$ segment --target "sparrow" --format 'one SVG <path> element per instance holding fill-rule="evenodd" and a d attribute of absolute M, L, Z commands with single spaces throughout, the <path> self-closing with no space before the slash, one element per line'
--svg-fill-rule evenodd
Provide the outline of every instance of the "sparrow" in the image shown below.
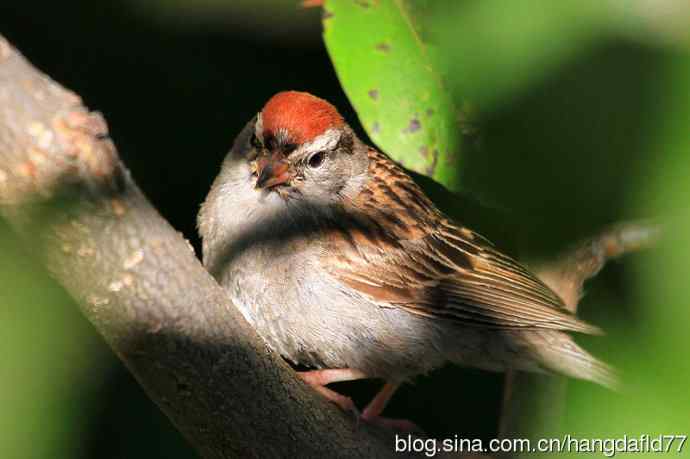
<path fill-rule="evenodd" d="M 375 377 L 385 381 L 381 390 L 360 414 L 361 419 L 403 429 L 414 427 L 409 421 L 386 419 L 380 415 L 398 386 L 410 379 L 451 362 L 491 371 L 516 370 L 566 375 L 613 387 L 617 383 L 613 371 L 577 345 L 568 332 L 598 334 L 601 330 L 578 319 L 566 309 L 561 298 L 520 263 L 498 250 L 485 237 L 445 216 L 401 167 L 381 152 L 361 141 L 332 104 L 307 92 L 287 91 L 274 95 L 238 135 L 198 215 L 198 226 L 203 244 L 203 263 L 269 347 L 290 361 L 315 369 L 298 373 L 304 381 L 344 409 L 357 410 L 351 400 L 327 387 L 329 383 Z"/>

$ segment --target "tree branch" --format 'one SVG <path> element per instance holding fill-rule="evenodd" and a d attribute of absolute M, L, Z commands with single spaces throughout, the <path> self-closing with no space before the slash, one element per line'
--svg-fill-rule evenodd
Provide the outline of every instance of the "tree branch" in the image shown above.
<path fill-rule="evenodd" d="M 575 313 L 582 294 L 584 282 L 597 274 L 603 267 L 607 261 L 629 253 L 652 246 L 659 237 L 660 229 L 658 225 L 646 222 L 632 222 L 618 224 L 606 229 L 599 234 L 575 246 L 551 260 L 536 267 L 534 271 L 547 285 L 560 295 L 568 309 Z M 515 372 L 509 372 L 506 376 L 503 410 L 499 435 L 504 438 L 527 438 L 546 437 L 557 432 L 564 408 L 566 379 L 560 376 L 546 377 L 540 375 Z"/>
<path fill-rule="evenodd" d="M 201 454 L 206 458 L 300 456 L 349 457 L 386 457 L 395 455 L 391 434 L 366 425 L 359 425 L 297 379 L 290 367 L 268 349 L 199 262 L 188 243 L 154 209 L 139 190 L 120 161 L 101 115 L 87 111 L 78 97 L 37 71 L 0 35 L 0 212 L 43 260 L 150 396 Z"/>

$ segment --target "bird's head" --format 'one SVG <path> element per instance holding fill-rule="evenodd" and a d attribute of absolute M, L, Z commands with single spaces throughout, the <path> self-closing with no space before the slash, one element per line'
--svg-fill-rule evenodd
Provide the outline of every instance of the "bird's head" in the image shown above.
<path fill-rule="evenodd" d="M 252 135 L 248 138 L 245 155 L 253 170 L 256 189 L 269 192 L 276 192 L 285 198 L 298 196 L 316 199 L 320 201 L 330 201 L 347 190 L 350 180 L 364 172 L 365 167 L 366 151 L 361 144 L 335 107 L 327 101 L 305 92 L 287 91 L 278 93 L 271 98 L 256 117 Z"/>

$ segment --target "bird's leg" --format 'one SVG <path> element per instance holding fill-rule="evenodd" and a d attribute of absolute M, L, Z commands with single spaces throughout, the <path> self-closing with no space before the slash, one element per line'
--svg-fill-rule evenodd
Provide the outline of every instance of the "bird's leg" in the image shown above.
<path fill-rule="evenodd" d="M 386 383 L 365 408 L 362 414 L 363 419 L 368 420 L 379 417 L 399 386 L 397 383 Z"/>
<path fill-rule="evenodd" d="M 364 410 L 361 417 L 365 421 L 383 426 L 394 430 L 406 432 L 421 432 L 421 429 L 411 421 L 403 419 L 394 419 L 382 417 L 381 414 L 397 389 L 401 385 L 398 383 L 386 383 L 376 395 L 369 403 Z"/>
<path fill-rule="evenodd" d="M 357 408 L 351 399 L 326 387 L 329 383 L 349 381 L 360 379 L 365 379 L 366 375 L 358 370 L 345 368 L 343 369 L 327 369 L 298 372 L 299 377 L 318 392 L 345 411 L 353 412 L 359 414 Z"/>
<path fill-rule="evenodd" d="M 343 382 L 361 379 L 365 379 L 368 377 L 362 372 L 356 369 L 344 368 L 342 369 L 325 369 L 308 371 L 298 372 L 299 377 L 308 384 L 312 386 L 324 386 L 336 382 Z"/>
<path fill-rule="evenodd" d="M 354 412 L 364 421 L 398 431 L 409 432 L 422 432 L 422 430 L 411 421 L 402 419 L 394 419 L 382 417 L 381 414 L 393 395 L 400 385 L 399 383 L 386 383 L 369 403 L 360 416 L 356 406 L 351 399 L 326 387 L 329 383 L 366 379 L 367 375 L 358 370 L 347 368 L 343 369 L 327 369 L 298 372 L 299 377 L 318 392 L 345 411 Z"/>

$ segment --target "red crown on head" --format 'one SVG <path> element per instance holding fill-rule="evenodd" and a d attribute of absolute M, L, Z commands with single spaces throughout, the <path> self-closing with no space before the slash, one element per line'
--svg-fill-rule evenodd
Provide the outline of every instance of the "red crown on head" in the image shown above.
<path fill-rule="evenodd" d="M 267 102 L 262 111 L 262 118 L 264 135 L 276 135 L 280 129 L 286 131 L 291 142 L 299 144 L 311 141 L 329 129 L 339 127 L 344 124 L 344 120 L 333 105 L 322 99 L 305 92 L 291 91 L 284 91 L 276 94 Z"/>

